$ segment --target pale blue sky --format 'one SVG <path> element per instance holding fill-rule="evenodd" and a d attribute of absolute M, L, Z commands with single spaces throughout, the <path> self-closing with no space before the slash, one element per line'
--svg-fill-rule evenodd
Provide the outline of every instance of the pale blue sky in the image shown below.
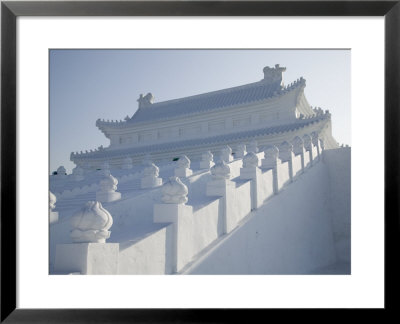
<path fill-rule="evenodd" d="M 109 142 L 95 125 L 96 119 L 101 118 L 113 120 L 122 119 L 127 115 L 132 116 L 138 105 L 136 101 L 140 93 L 153 93 L 156 102 L 188 96 L 258 81 L 263 78 L 263 67 L 278 64 L 287 68 L 283 78 L 286 85 L 302 76 L 306 79 L 305 94 L 310 104 L 332 112 L 333 135 L 339 143 L 351 144 L 350 116 L 350 70 L 351 58 L 350 50 L 50 50 L 50 172 L 55 170 L 63 164 L 69 174 L 74 165 L 69 159 L 71 151 L 76 151 L 93 149 L 101 145 L 108 146 Z"/>

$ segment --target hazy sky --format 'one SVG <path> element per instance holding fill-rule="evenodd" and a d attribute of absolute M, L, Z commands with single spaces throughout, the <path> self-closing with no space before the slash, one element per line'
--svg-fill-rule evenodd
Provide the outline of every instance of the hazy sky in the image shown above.
<path fill-rule="evenodd" d="M 331 110 L 332 118 L 333 137 L 340 143 L 351 144 L 350 76 L 351 50 L 50 50 L 50 173 L 62 165 L 70 172 L 74 165 L 69 159 L 71 152 L 93 149 L 101 145 L 108 146 L 110 141 L 96 128 L 95 123 L 98 118 L 118 120 L 128 115 L 131 117 L 137 109 L 139 94 L 151 92 L 154 96 L 156 102 L 188 96 L 258 81 L 263 78 L 262 68 L 279 64 L 288 68 L 283 75 L 285 85 L 303 76 L 306 80 L 305 95 L 311 105 Z"/>

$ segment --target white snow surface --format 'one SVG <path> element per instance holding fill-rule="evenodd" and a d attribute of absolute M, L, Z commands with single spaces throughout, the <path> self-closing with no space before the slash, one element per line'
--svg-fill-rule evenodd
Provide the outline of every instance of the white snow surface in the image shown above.
<path fill-rule="evenodd" d="M 180 273 L 191 274 L 254 274 L 315 273 L 319 268 L 321 273 L 329 272 L 331 268 L 333 273 L 349 273 L 350 252 L 349 248 L 350 236 L 350 191 L 342 187 L 332 179 L 346 180 L 344 186 L 350 187 L 350 159 L 350 148 L 333 150 L 323 156 L 324 160 L 330 159 L 336 162 L 319 161 L 303 174 L 298 176 L 293 183 L 285 185 L 279 194 L 270 198 L 259 208 L 253 211 L 239 223 L 238 227 L 228 234 L 220 236 L 194 257 Z M 140 189 L 140 180 L 145 166 L 135 166 L 131 169 L 111 169 L 111 174 L 119 180 L 118 191 L 122 193 L 122 200 L 106 203 L 102 205 L 112 215 L 114 223 L 110 230 L 112 234 L 106 243 L 120 243 L 120 253 L 136 244 L 154 236 L 153 243 L 158 246 L 168 232 L 170 223 L 153 223 L 153 205 L 161 203 L 161 187 L 149 189 Z M 79 194 L 70 198 L 60 198 L 56 194 L 67 188 L 71 189 L 78 184 L 70 177 L 62 179 L 50 175 L 50 187 L 57 197 L 56 210 L 59 214 L 59 222 L 50 225 L 50 273 L 54 273 L 55 248 L 57 244 L 71 243 L 70 232 L 72 228 L 70 224 L 70 217 L 88 201 L 95 200 L 95 191 Z M 210 170 L 199 170 L 199 161 L 192 161 L 193 176 L 181 179 L 189 191 L 187 205 L 193 206 L 193 213 L 216 202 L 216 197 L 206 197 L 206 185 L 211 179 Z M 231 178 L 238 188 L 244 183 L 239 178 L 242 159 L 237 159 L 229 163 L 231 170 Z M 173 175 L 176 162 L 159 163 L 160 175 L 164 183 Z M 102 177 L 100 171 L 93 171 L 85 174 L 85 180 L 79 182 L 80 187 L 98 183 Z M 336 201 L 340 201 L 340 210 L 333 211 Z M 260 164 L 264 154 L 262 152 L 257 154 Z M 336 262 L 342 262 L 339 271 Z M 165 253 L 165 247 L 158 252 Z M 340 167 L 333 167 L 340 162 Z M 332 220 L 333 216 L 340 219 Z"/>

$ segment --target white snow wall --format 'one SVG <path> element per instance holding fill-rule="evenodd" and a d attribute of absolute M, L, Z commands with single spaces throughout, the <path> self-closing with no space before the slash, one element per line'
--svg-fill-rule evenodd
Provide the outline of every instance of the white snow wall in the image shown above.
<path fill-rule="evenodd" d="M 310 158 L 317 160 L 301 175 L 301 160 L 299 156 L 294 157 L 292 163 L 294 182 L 290 184 L 290 175 L 287 162 L 278 164 L 276 186 L 280 192 L 274 196 L 272 170 L 261 172 L 255 188 L 250 181 L 239 181 L 225 202 L 224 198 L 208 197 L 204 205 L 192 211 L 192 206 L 186 206 L 187 212 L 172 215 L 177 228 L 173 224 L 160 227 L 156 232 L 137 241 L 119 242 L 118 268 L 117 274 L 155 274 L 170 273 L 207 274 L 293 274 L 308 273 L 316 269 L 333 264 L 338 260 L 345 261 L 350 257 L 349 249 L 350 239 L 350 189 L 342 188 L 350 185 L 350 161 L 343 152 L 347 152 L 349 158 L 349 148 L 322 152 L 324 162 L 319 161 L 317 154 L 310 154 Z M 242 160 L 231 162 L 231 170 L 234 177 L 238 175 Z M 145 205 L 151 208 L 153 203 L 159 200 L 145 194 L 147 201 Z M 202 186 L 196 189 L 191 187 L 199 196 L 206 189 Z M 131 205 L 129 199 L 119 204 Z M 251 205 L 258 209 L 250 213 Z M 307 152 L 303 158 L 308 165 Z M 230 224 L 225 231 L 223 224 Z M 163 211 L 161 215 L 169 215 Z M 338 218 L 332 221 L 332 216 Z M 161 206 L 163 210 L 168 206 Z"/>
<path fill-rule="evenodd" d="M 307 171 L 301 176 L 301 156 L 294 157 L 292 165 L 295 178 L 291 184 L 288 163 L 277 163 L 277 187 L 279 194 L 273 198 L 273 183 L 272 170 L 261 172 L 257 184 L 257 189 L 253 192 L 250 181 L 239 181 L 229 193 L 225 203 L 223 198 L 212 198 L 202 207 L 193 211 L 191 206 L 181 207 L 160 204 L 157 208 L 156 217 L 160 223 L 172 222 L 165 231 L 158 232 L 159 239 L 155 240 L 150 236 L 140 243 L 139 249 L 134 245 L 120 254 L 119 274 L 138 273 L 175 273 L 192 273 L 193 269 L 199 269 L 198 265 L 204 262 L 203 254 L 211 255 L 215 252 L 204 252 L 210 249 L 213 251 L 221 249 L 223 255 L 222 260 L 229 254 L 236 263 L 221 272 L 222 273 L 271 273 L 259 262 L 265 258 L 260 256 L 260 251 L 255 247 L 254 251 L 248 251 L 249 247 L 245 239 L 238 237 L 238 241 L 232 239 L 234 253 L 227 253 L 223 248 L 228 240 L 247 228 L 252 229 L 253 222 L 258 236 L 258 228 L 264 228 L 265 224 L 254 223 L 254 217 L 263 212 L 271 223 L 267 225 L 267 240 L 271 240 L 270 247 L 280 255 L 288 249 L 286 245 L 293 245 L 292 255 L 299 254 L 293 258 L 287 256 L 286 268 L 281 266 L 279 261 L 273 260 L 277 273 L 304 273 L 334 263 L 336 260 L 330 216 L 328 195 L 329 187 L 326 167 L 319 160 L 315 146 L 311 156 L 314 160 L 311 169 L 308 160 L 306 160 Z M 231 163 L 231 170 L 234 176 L 239 174 L 241 161 Z M 252 254 L 257 263 L 254 269 L 249 269 L 252 263 L 236 252 L 241 251 L 246 258 Z M 197 273 L 220 273 L 214 270 L 212 265 L 206 264 L 204 269 Z M 255 207 L 260 208 L 257 212 L 250 214 L 252 201 L 255 192 L 257 192 Z M 281 232 L 282 227 L 290 229 L 288 238 Z M 299 213 L 294 221 L 284 215 Z M 267 213 L 263 204 L 265 198 L 271 198 L 267 202 Z M 212 264 L 220 263 L 218 255 L 215 260 L 210 259 Z M 228 235 L 224 235 L 223 224 L 225 224 Z M 287 189 L 295 185 L 297 190 Z M 271 206 L 277 210 L 270 211 Z M 268 215 L 271 211 L 273 218 Z M 302 263 L 301 258 L 307 260 Z M 150 256 L 144 259 L 144 255 Z"/>
<path fill-rule="evenodd" d="M 317 163 L 303 175 L 299 177 L 291 184 L 285 187 L 250 216 L 244 224 L 225 237 L 211 249 L 202 256 L 188 270 L 184 274 L 303 274 L 331 265 L 337 262 L 350 262 L 350 149 L 338 149 L 323 151 L 323 163 Z"/>
<path fill-rule="evenodd" d="M 350 263 L 351 255 L 351 216 L 351 173 L 350 169 L 351 161 L 351 149 L 348 147 L 329 150 L 324 151 L 324 160 L 328 167 L 330 189 L 331 193 L 331 206 L 332 220 L 334 237 L 337 254 L 338 262 Z"/>

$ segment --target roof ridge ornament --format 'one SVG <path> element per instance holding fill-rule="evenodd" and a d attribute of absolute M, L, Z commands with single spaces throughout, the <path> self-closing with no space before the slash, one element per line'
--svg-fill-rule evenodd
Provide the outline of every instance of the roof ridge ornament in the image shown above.
<path fill-rule="evenodd" d="M 139 104 L 139 109 L 145 107 L 147 107 L 153 104 L 154 100 L 154 96 L 150 92 L 143 96 L 143 94 L 140 94 L 139 99 L 137 100 Z"/>
<path fill-rule="evenodd" d="M 284 86 L 283 85 L 283 81 L 282 73 L 286 71 L 286 67 L 280 67 L 279 63 L 274 65 L 276 66 L 272 68 L 268 66 L 264 67 L 263 71 L 264 73 L 264 81 L 270 83 L 270 84 L 274 84 L 278 87 Z"/>

